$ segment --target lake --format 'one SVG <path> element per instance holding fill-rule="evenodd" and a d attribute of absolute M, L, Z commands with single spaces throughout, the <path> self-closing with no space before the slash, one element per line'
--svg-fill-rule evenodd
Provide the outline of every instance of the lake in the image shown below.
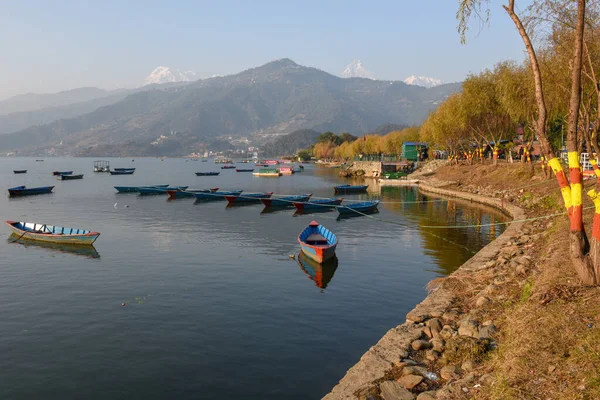
<path fill-rule="evenodd" d="M 164 184 L 291 194 L 313 193 L 313 197 L 333 197 L 333 186 L 345 182 L 337 177 L 337 170 L 307 164 L 304 172 L 278 178 L 262 178 L 219 168 L 219 164 L 172 159 L 109 159 L 112 167 L 137 167 L 134 176 L 115 176 L 93 172 L 93 158 L 45 158 L 42 163 L 29 158 L 0 158 L 0 179 L 5 195 L 0 198 L 0 218 L 87 229 L 102 232 L 93 250 L 76 251 L 26 243 L 10 243 L 8 226 L 0 229 L 0 312 L 2 319 L 0 326 L 0 399 L 167 399 L 318 399 L 325 395 L 386 331 L 404 321 L 405 314 L 426 296 L 425 285 L 433 278 L 448 274 L 503 231 L 503 225 L 437 230 L 435 226 L 476 225 L 506 220 L 494 210 L 462 202 L 425 196 L 410 188 L 379 188 L 371 180 L 368 194 L 343 196 L 346 201 L 380 197 L 380 212 L 371 216 L 337 220 L 337 211 L 295 216 L 293 209 L 261 213 L 262 205 L 227 207 L 225 202 L 195 203 L 193 198 L 170 201 L 166 197 L 116 193 L 112 186 Z M 297 235 L 313 218 L 338 235 L 337 266 L 299 265 Z M 6 188 L 19 185 L 36 186 L 55 185 L 54 194 L 8 199 Z M 57 181 L 50 173 L 55 170 L 73 170 L 84 175 L 83 180 Z M 218 177 L 195 177 L 197 171 L 222 171 Z M 13 169 L 28 169 L 27 174 L 13 175 Z"/>

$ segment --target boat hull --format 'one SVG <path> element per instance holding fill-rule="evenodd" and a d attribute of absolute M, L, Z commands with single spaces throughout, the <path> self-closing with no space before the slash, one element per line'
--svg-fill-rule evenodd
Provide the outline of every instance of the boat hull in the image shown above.
<path fill-rule="evenodd" d="M 309 258 L 318 263 L 322 263 L 335 256 L 335 253 L 338 242 L 337 237 L 330 231 L 321 225 L 313 221 L 299 234 L 298 241 L 301 247 L 301 251 Z M 327 244 L 315 245 L 307 243 L 310 237 L 315 234 L 322 236 L 327 242 Z"/>
<path fill-rule="evenodd" d="M 307 194 L 300 196 L 290 196 L 277 198 L 273 199 L 274 198 L 263 199 L 259 200 L 267 207 L 277 207 L 281 208 L 286 207 L 294 207 L 294 202 L 301 202 L 303 203 L 308 201 L 313 194 Z"/>
<path fill-rule="evenodd" d="M 260 203 L 261 199 L 265 199 L 270 198 L 273 193 L 269 192 L 270 193 L 250 193 L 242 195 L 243 196 L 237 195 L 229 195 L 225 196 L 225 198 L 229 204 L 233 204 Z"/>
<path fill-rule="evenodd" d="M 156 187 L 140 187 L 139 190 L 140 195 L 156 195 L 167 194 L 167 191 L 178 191 L 185 190 L 189 187 L 187 186 L 184 186 L 180 187 L 164 187 L 160 188 Z"/>
<path fill-rule="evenodd" d="M 14 221 L 6 221 L 13 233 L 17 235 L 20 239 L 25 238 L 42 242 L 77 245 L 92 245 L 101 234 L 98 232 L 93 232 L 80 229 L 59 227 L 42 224 L 25 223 Z"/>
<path fill-rule="evenodd" d="M 47 194 L 51 193 L 54 187 L 54 186 L 41 187 L 33 188 L 28 188 L 24 187 L 17 187 L 9 189 L 8 188 L 9 196 L 13 197 L 24 196 L 34 195 Z"/>
<path fill-rule="evenodd" d="M 376 202 L 358 203 L 345 206 L 339 207 L 337 209 L 340 215 L 347 216 L 353 216 L 351 215 L 357 216 L 359 215 L 373 213 L 378 211 L 378 207 L 379 201 L 374 201 Z"/>
<path fill-rule="evenodd" d="M 13 170 L 14 174 L 23 174 L 27 173 L 27 170 Z"/>
<path fill-rule="evenodd" d="M 120 193 L 134 193 L 139 192 L 140 187 L 138 186 L 114 186 L 115 189 Z M 163 188 L 168 188 L 169 185 L 153 185 L 148 187 Z"/>
<path fill-rule="evenodd" d="M 341 193 L 345 194 L 356 193 L 364 193 L 367 191 L 368 185 L 358 185 L 354 186 L 348 185 L 343 185 L 339 186 L 334 186 L 334 191 L 336 194 Z"/>
<path fill-rule="evenodd" d="M 83 179 L 84 174 L 79 174 L 81 175 L 59 175 L 57 178 L 57 179 L 65 181 L 66 180 L 74 180 Z"/>
<path fill-rule="evenodd" d="M 134 174 L 135 171 L 132 170 L 128 171 L 118 171 L 114 170 L 116 171 L 109 171 L 110 175 L 130 175 Z"/>
<path fill-rule="evenodd" d="M 73 173 L 73 171 L 53 171 L 52 174 L 53 176 L 68 175 L 72 175 Z"/>
<path fill-rule="evenodd" d="M 238 190 L 236 191 L 216 191 L 208 193 L 204 192 L 197 193 L 193 193 L 197 200 L 206 201 L 224 200 L 226 196 L 237 196 L 241 194 L 243 190 Z"/>
<path fill-rule="evenodd" d="M 299 211 L 318 210 L 329 210 L 341 204 L 343 200 L 342 198 L 335 198 L 337 199 L 318 200 L 314 201 L 302 202 L 293 203 L 294 207 L 296 207 Z"/>
<path fill-rule="evenodd" d="M 196 176 L 217 176 L 221 173 L 219 172 L 195 172 Z"/>

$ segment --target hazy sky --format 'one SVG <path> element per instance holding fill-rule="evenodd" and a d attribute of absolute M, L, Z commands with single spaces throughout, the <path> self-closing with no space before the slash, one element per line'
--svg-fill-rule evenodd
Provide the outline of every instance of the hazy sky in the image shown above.
<path fill-rule="evenodd" d="M 437 78 L 447 82 L 460 81 L 470 72 L 477 72 L 505 59 L 522 60 L 524 56 L 522 43 L 509 18 L 500 7 L 501 1 L 493 2 L 491 24 L 480 27 L 474 23 L 466 46 L 461 45 L 456 29 L 457 0 L 384 0 L 378 1 L 296 0 L 217 0 L 211 1 L 191 0 L 163 1 L 111 0 L 0 0 L 0 55 L 0 99 L 26 92 L 53 92 L 85 86 L 95 86 L 109 89 L 138 86 L 156 66 L 195 71 L 199 77 L 235 73 L 285 56 L 298 63 L 338 74 L 354 59 L 360 59 L 365 67 L 381 79 L 403 79 L 412 74 Z"/>

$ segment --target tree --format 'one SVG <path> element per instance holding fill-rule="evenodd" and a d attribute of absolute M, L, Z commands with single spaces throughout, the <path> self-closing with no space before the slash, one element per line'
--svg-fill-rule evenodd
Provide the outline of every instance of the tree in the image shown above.
<path fill-rule="evenodd" d="M 298 152 L 298 158 L 303 161 L 307 161 L 311 159 L 312 154 L 311 151 L 307 150 L 302 150 Z"/>
<path fill-rule="evenodd" d="M 584 228 L 582 216 L 582 176 L 579 160 L 579 143 L 581 139 L 581 133 L 578 126 L 581 101 L 581 82 L 586 10 L 586 0 L 569 1 L 565 0 L 535 0 L 532 8 L 556 10 L 555 15 L 566 23 L 564 15 L 577 15 L 572 22 L 574 30 L 571 46 L 569 106 L 567 128 L 567 145 L 569 164 L 569 179 L 565 174 L 546 133 L 547 119 L 547 107 L 543 87 L 543 81 L 537 54 L 532 41 L 521 18 L 515 11 L 515 0 L 508 0 L 508 4 L 502 6 L 515 25 L 525 45 L 529 59 L 529 64 L 533 78 L 537 111 L 535 118 L 535 130 L 543 151 L 548 157 L 550 165 L 557 179 L 570 220 L 570 252 L 574 268 L 585 285 L 600 285 L 600 235 L 593 235 L 593 243 L 590 254 L 589 242 Z M 458 29 L 464 42 L 470 16 L 473 14 L 489 16 L 488 0 L 459 0 L 459 7 L 457 18 L 459 22 Z M 600 208 L 600 197 L 596 191 L 590 191 L 589 196 Z M 600 212 L 594 216 L 594 223 L 600 223 Z M 575 9 L 570 9 L 574 5 Z"/>

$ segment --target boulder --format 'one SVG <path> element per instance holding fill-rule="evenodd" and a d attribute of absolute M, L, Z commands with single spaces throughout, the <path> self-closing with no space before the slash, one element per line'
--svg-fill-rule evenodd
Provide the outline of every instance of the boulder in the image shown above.
<path fill-rule="evenodd" d="M 433 345 L 429 342 L 425 340 L 416 340 L 411 343 L 411 348 L 412 346 L 413 350 L 419 351 L 417 350 L 423 350 L 430 349 L 432 346 Z"/>
<path fill-rule="evenodd" d="M 423 381 L 423 377 L 418 375 L 414 375 L 410 374 L 412 375 L 406 375 L 398 379 L 397 382 L 399 383 L 407 389 L 410 390 L 421 383 Z"/>
<path fill-rule="evenodd" d="M 440 375 L 443 379 L 447 381 L 453 379 L 455 379 L 459 377 L 459 372 L 457 367 L 453 365 L 448 365 L 443 367 L 440 371 Z"/>
<path fill-rule="evenodd" d="M 385 400 L 413 400 L 415 399 L 414 395 L 405 388 L 399 383 L 394 381 L 385 381 L 380 384 L 381 396 Z"/>
<path fill-rule="evenodd" d="M 445 349 L 445 341 L 441 339 L 433 339 L 432 338 L 431 343 L 433 347 L 433 350 L 440 353 L 444 351 Z"/>
<path fill-rule="evenodd" d="M 494 337 L 498 332 L 498 330 L 494 324 L 490 324 L 490 325 L 483 326 L 479 328 L 479 338 L 482 339 L 490 339 Z"/>
<path fill-rule="evenodd" d="M 417 400 L 436 400 L 436 392 L 434 391 L 426 391 L 428 392 L 424 392 L 420 393 L 417 397 Z"/>
<path fill-rule="evenodd" d="M 478 325 L 477 321 L 470 319 L 466 318 L 461 321 L 460 326 L 458 330 L 458 334 L 461 336 L 466 336 L 475 338 L 479 338 L 479 332 Z"/>

